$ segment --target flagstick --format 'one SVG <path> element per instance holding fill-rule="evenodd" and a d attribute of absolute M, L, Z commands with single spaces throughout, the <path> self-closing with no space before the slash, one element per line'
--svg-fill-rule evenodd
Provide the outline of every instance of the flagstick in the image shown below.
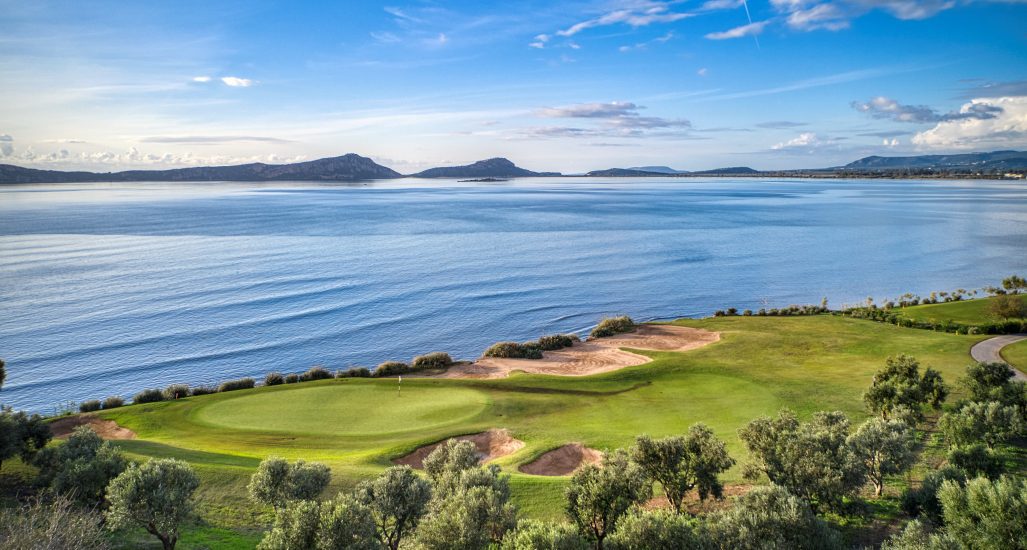
<path fill-rule="evenodd" d="M 401 387 L 402 377 L 400 374 L 398 377 L 397 393 L 397 397 L 401 397 Z"/>

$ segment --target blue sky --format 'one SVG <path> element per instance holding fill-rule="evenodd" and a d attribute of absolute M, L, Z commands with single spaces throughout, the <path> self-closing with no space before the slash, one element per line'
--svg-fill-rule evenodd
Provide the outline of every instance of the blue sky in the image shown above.
<path fill-rule="evenodd" d="M 49 168 L 108 170 L 304 160 L 355 152 L 404 172 L 504 155 L 526 168 L 572 172 L 616 166 L 667 165 L 684 170 L 744 165 L 762 169 L 833 166 L 872 154 L 894 155 L 1026 148 L 1027 132 L 1027 2 L 952 0 L 735 0 L 684 1 L 610 0 L 553 3 L 525 1 L 289 2 L 31 2 L 0 0 L 0 163 Z"/>

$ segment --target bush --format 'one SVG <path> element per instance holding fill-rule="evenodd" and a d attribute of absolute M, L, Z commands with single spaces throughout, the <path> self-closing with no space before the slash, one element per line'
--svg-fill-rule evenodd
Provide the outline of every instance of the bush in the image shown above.
<path fill-rule="evenodd" d="M 375 370 L 373 375 L 376 377 L 384 377 L 400 375 L 411 371 L 410 367 L 405 363 L 393 361 L 382 362 Z"/>
<path fill-rule="evenodd" d="M 1027 317 L 1027 303 L 1019 295 L 1011 294 L 995 296 L 987 305 L 987 312 L 993 317 L 1000 319 L 1010 319 Z"/>
<path fill-rule="evenodd" d="M 937 496 L 937 492 L 945 481 L 965 482 L 965 473 L 959 469 L 951 466 L 947 466 L 938 470 L 928 473 L 919 487 L 911 487 L 905 490 L 901 497 L 901 508 L 905 513 L 914 518 L 923 518 L 935 525 L 943 524 L 942 513 L 942 506 Z"/>
<path fill-rule="evenodd" d="M 453 361 L 450 355 L 444 352 L 433 352 L 415 357 L 412 361 L 411 366 L 413 370 L 434 369 L 439 369 L 446 368 L 452 365 Z"/>
<path fill-rule="evenodd" d="M 354 377 L 364 378 L 372 376 L 372 374 L 370 370 L 364 367 L 354 367 L 346 370 L 340 370 L 336 372 L 336 378 L 356 378 Z"/>
<path fill-rule="evenodd" d="M 529 342 L 524 344 L 513 342 L 499 342 L 491 346 L 483 352 L 483 357 L 526 359 L 542 359 L 542 350 L 537 342 Z"/>
<path fill-rule="evenodd" d="M 132 400 L 134 404 L 157 402 L 164 400 L 164 394 L 158 389 L 145 389 L 134 396 Z"/>
<path fill-rule="evenodd" d="M 103 400 L 102 405 L 103 410 L 120 407 L 124 405 L 124 399 L 119 396 L 109 396 Z"/>
<path fill-rule="evenodd" d="M 555 335 L 543 336 L 539 338 L 537 342 L 542 351 L 551 351 L 573 346 L 576 342 L 580 342 L 580 338 L 574 334 L 557 334 Z"/>
<path fill-rule="evenodd" d="M 590 338 L 598 338 L 611 336 L 615 334 L 622 333 L 631 332 L 635 330 L 635 324 L 631 318 L 627 316 L 619 316 L 621 317 L 605 318 L 590 332 Z"/>
<path fill-rule="evenodd" d="M 286 384 L 298 383 L 300 380 L 300 376 L 294 373 L 290 373 L 285 376 L 284 380 Z"/>
<path fill-rule="evenodd" d="M 173 400 L 186 397 L 190 395 L 190 390 L 188 386 L 184 384 L 171 384 L 163 392 L 164 398 L 167 400 Z"/>
<path fill-rule="evenodd" d="M 79 411 L 83 413 L 91 412 L 96 411 L 101 409 L 102 405 L 99 400 L 88 400 L 83 402 L 79 406 Z"/>
<path fill-rule="evenodd" d="M 218 392 L 225 392 L 253 388 L 255 385 L 255 381 L 251 378 L 241 378 L 243 379 L 231 380 L 223 382 L 218 386 Z"/>
<path fill-rule="evenodd" d="M 300 376 L 300 381 L 312 381 L 317 380 L 332 379 L 333 375 L 326 369 L 320 366 L 313 366 Z"/>
<path fill-rule="evenodd" d="M 208 386 L 195 386 L 190 390 L 190 395 L 195 396 L 206 395 L 210 394 L 217 393 L 218 389 L 216 387 Z"/>
<path fill-rule="evenodd" d="M 0 547 L 12 550 L 59 549 L 78 549 L 107 550 L 110 546 L 109 538 L 102 525 L 102 516 L 94 511 L 77 506 L 72 500 L 64 497 L 58 497 L 50 501 L 35 498 L 25 505 L 0 508 Z"/>
<path fill-rule="evenodd" d="M 267 374 L 264 379 L 264 386 L 272 386 L 284 384 L 285 380 L 284 376 L 280 373 L 276 372 L 272 372 Z"/>

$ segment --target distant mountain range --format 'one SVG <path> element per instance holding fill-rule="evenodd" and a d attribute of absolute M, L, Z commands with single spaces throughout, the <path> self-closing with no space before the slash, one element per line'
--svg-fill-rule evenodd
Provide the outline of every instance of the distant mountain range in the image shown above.
<path fill-rule="evenodd" d="M 405 177 L 396 171 L 378 164 L 369 158 L 353 154 L 347 155 L 297 163 L 279 165 L 259 163 L 228 166 L 198 167 L 163 170 L 138 170 L 102 173 L 79 171 L 72 172 L 34 169 L 0 163 L 0 183 L 140 182 L 212 181 L 349 181 L 398 178 Z M 898 157 L 869 156 L 840 167 L 811 170 L 758 171 L 749 167 L 733 167 L 687 172 L 664 166 L 645 166 L 626 168 L 613 168 L 588 172 L 587 176 L 604 177 L 663 177 L 789 175 L 809 177 L 844 177 L 863 174 L 873 177 L 887 177 L 914 174 L 999 174 L 1008 170 L 1027 170 L 1027 151 L 996 151 L 984 153 Z M 505 158 L 493 158 L 462 166 L 432 168 L 412 175 L 419 178 L 504 178 L 560 176 L 559 172 L 536 172 L 521 168 Z"/>

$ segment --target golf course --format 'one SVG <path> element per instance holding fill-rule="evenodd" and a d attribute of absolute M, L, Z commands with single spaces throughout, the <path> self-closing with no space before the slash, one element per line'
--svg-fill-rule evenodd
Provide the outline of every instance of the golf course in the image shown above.
<path fill-rule="evenodd" d="M 868 416 L 861 396 L 888 357 L 907 353 L 940 373 L 953 392 L 950 402 L 960 398 L 958 381 L 971 361 L 969 349 L 989 336 L 950 334 L 826 314 L 789 317 L 739 316 L 676 320 L 672 324 L 719 333 L 719 340 L 685 352 L 629 351 L 649 357 L 652 361 L 599 375 L 576 377 L 515 373 L 500 379 L 465 379 L 418 377 L 335 379 L 264 387 L 124 407 L 97 413 L 99 417 L 132 431 L 135 436 L 115 443 L 133 459 L 162 457 L 182 459 L 194 467 L 203 481 L 197 494 L 199 522 L 185 530 L 181 547 L 227 546 L 252 547 L 273 515 L 247 498 L 246 483 L 260 461 L 269 455 L 323 462 L 332 469 L 332 482 L 326 494 L 344 490 L 377 474 L 420 447 L 452 437 L 501 429 L 523 445 L 493 461 L 511 476 L 512 499 L 524 516 L 547 519 L 562 517 L 567 476 L 526 475 L 520 469 L 547 452 L 572 443 L 601 451 L 630 446 L 638 435 L 664 436 L 684 433 L 698 421 L 710 426 L 740 465 L 747 455 L 735 431 L 755 417 L 775 414 L 786 406 L 805 418 L 820 410 L 843 411 L 855 424 Z M 905 308 L 904 314 L 943 316 L 950 310 L 965 321 L 983 320 L 985 299 L 976 301 Z M 891 510 L 907 479 L 894 479 L 884 494 Z M 1027 349 L 1023 342 L 1008 348 L 1008 360 L 1022 365 Z M 737 465 L 723 476 L 728 486 L 745 484 Z M 145 544 L 143 534 L 126 544 Z M 925 470 L 919 466 L 911 477 L 922 476 Z"/>

